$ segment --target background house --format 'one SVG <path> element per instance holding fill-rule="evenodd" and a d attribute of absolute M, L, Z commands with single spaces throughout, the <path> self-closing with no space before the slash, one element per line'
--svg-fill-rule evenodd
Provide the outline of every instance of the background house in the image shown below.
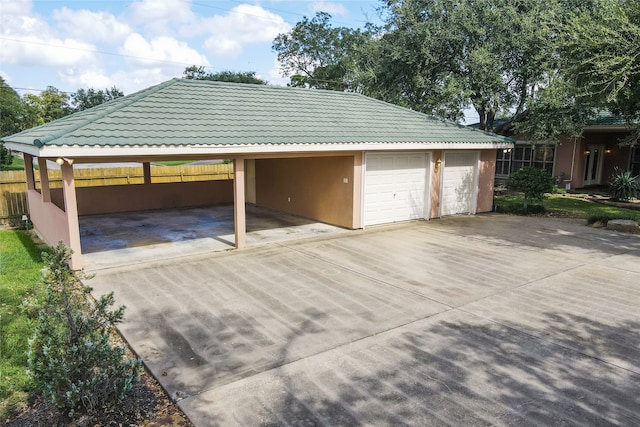
<path fill-rule="evenodd" d="M 78 217 L 84 215 L 222 204 L 234 204 L 235 247 L 245 245 L 245 203 L 281 211 L 352 229 L 400 221 L 435 218 L 445 215 L 490 211 L 493 206 L 493 187 L 496 151 L 514 147 L 511 139 L 472 129 L 353 93 L 176 79 L 167 82 L 2 139 L 8 148 L 24 153 L 31 220 L 38 232 L 50 245 L 62 240 L 76 252 L 72 260 L 74 268 L 81 267 L 81 247 Z M 174 183 L 153 182 L 149 163 L 164 160 L 204 160 L 231 159 L 234 165 L 233 180 Z M 73 168 L 80 163 L 109 163 L 138 162 L 145 166 L 143 184 L 75 188 Z M 62 189 L 51 189 L 48 184 L 47 160 L 55 161 L 62 166 Z M 34 183 L 33 163 L 38 162 L 42 182 L 38 188 Z"/>
<path fill-rule="evenodd" d="M 534 167 L 544 169 L 554 176 L 559 187 L 567 189 L 577 189 L 593 186 L 607 185 L 610 177 L 616 168 L 630 171 L 635 175 L 640 175 L 640 146 L 620 145 L 620 141 L 629 135 L 631 131 L 623 118 L 615 116 L 603 111 L 585 127 L 582 137 L 578 138 L 563 137 L 556 143 L 522 140 L 517 137 L 514 148 L 497 150 L 496 159 L 496 181 L 506 181 L 511 173 L 523 167 Z"/>

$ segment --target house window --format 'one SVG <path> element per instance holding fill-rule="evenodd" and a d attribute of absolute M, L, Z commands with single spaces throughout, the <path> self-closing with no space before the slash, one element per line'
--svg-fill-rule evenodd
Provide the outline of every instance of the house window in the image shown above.
<path fill-rule="evenodd" d="M 553 174 L 554 152 L 554 147 L 547 145 L 539 145 L 535 146 L 533 156 L 533 167 L 542 169 L 546 170 L 549 174 Z"/>
<path fill-rule="evenodd" d="M 516 145 L 515 149 L 513 151 L 511 172 L 519 170 L 523 168 L 531 166 L 532 154 L 532 146 L 528 145 L 526 146 L 520 146 Z"/>
<path fill-rule="evenodd" d="M 497 149 L 496 166 L 496 170 L 495 174 L 498 176 L 509 176 L 510 172 L 511 164 L 511 155 L 512 149 Z"/>
<path fill-rule="evenodd" d="M 515 171 L 519 170 L 526 167 L 533 167 L 543 169 L 552 174 L 554 165 L 555 149 L 555 145 L 529 144 L 516 144 L 515 148 L 511 150 L 497 150 L 495 175 L 501 177 L 506 177 Z"/>
<path fill-rule="evenodd" d="M 633 176 L 637 176 L 640 175 L 640 147 L 634 147 L 632 150 L 631 156 L 631 160 L 630 169 Z"/>

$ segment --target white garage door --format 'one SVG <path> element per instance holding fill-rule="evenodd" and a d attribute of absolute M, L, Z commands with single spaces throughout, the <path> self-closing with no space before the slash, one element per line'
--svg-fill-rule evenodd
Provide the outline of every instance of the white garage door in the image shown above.
<path fill-rule="evenodd" d="M 476 209 L 477 195 L 476 187 L 477 185 L 477 176 L 478 152 L 445 152 L 444 161 L 441 212 L 441 216 L 463 213 L 475 213 Z"/>
<path fill-rule="evenodd" d="M 367 153 L 365 160 L 364 205 L 364 217 L 363 221 L 365 226 L 424 218 L 425 208 L 425 192 L 427 175 L 426 170 L 426 153 Z"/>

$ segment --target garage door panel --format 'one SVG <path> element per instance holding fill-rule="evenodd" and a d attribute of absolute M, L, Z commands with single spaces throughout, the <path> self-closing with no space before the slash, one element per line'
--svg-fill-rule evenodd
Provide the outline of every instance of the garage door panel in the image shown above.
<path fill-rule="evenodd" d="M 471 213 L 475 212 L 476 198 L 477 157 L 477 152 L 446 152 L 443 176 L 441 215 L 451 215 L 461 213 Z"/>
<path fill-rule="evenodd" d="M 372 153 L 367 155 L 365 173 L 364 208 L 364 225 L 370 225 L 388 223 L 423 218 L 424 214 L 426 179 L 426 155 L 422 153 L 402 153 L 384 154 Z"/>

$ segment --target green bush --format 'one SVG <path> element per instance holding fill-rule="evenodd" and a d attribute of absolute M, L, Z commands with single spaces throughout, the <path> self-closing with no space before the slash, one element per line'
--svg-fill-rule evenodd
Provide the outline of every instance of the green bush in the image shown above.
<path fill-rule="evenodd" d="M 113 292 L 94 302 L 90 299 L 90 288 L 81 284 L 79 279 L 86 277 L 75 273 L 67 266 L 72 252 L 60 242 L 51 254 L 42 254 L 47 267 L 43 276 L 46 287 L 44 300 L 40 306 L 36 331 L 30 342 L 28 362 L 29 374 L 45 397 L 58 407 L 71 413 L 81 409 L 89 411 L 113 407 L 124 399 L 126 394 L 139 379 L 141 364 L 139 359 L 125 357 L 126 347 L 113 343 L 110 337 L 114 325 L 123 320 L 124 306 L 111 310 L 114 301 Z"/>
<path fill-rule="evenodd" d="M 555 183 L 553 177 L 546 171 L 542 169 L 527 167 L 512 173 L 509 182 L 509 188 L 523 193 L 524 197 L 524 205 L 525 211 L 532 201 L 537 201 L 541 202 L 544 198 L 546 193 L 552 193 L 555 187 Z"/>
<path fill-rule="evenodd" d="M 2 170 L 7 166 L 11 165 L 13 161 L 13 157 L 10 151 L 6 148 L 2 142 L 0 142 L 0 170 Z"/>
<path fill-rule="evenodd" d="M 592 215 L 587 218 L 587 224 L 591 225 L 596 223 L 600 223 L 606 226 L 609 220 L 613 218 L 607 215 Z"/>
<path fill-rule="evenodd" d="M 542 205 L 529 205 L 525 206 L 521 204 L 513 205 L 515 204 L 496 204 L 495 209 L 496 212 L 501 213 L 520 215 L 537 215 L 546 213 L 546 208 Z"/>
<path fill-rule="evenodd" d="M 640 177 L 632 175 L 631 171 L 624 171 L 616 167 L 612 176 L 611 177 L 609 182 L 610 186 L 610 195 L 615 199 L 623 201 L 626 201 L 637 196 L 637 195 L 640 190 Z"/>

